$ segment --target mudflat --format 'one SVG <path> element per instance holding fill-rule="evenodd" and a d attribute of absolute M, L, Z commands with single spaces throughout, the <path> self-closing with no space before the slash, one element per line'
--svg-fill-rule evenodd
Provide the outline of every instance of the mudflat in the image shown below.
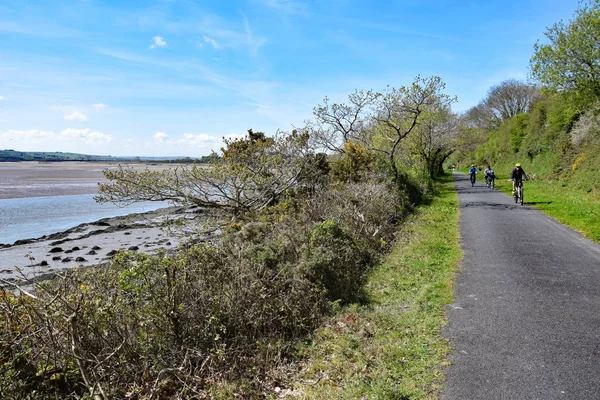
<path fill-rule="evenodd" d="M 105 169 L 117 169 L 120 163 L 92 162 L 43 162 L 29 161 L 27 162 L 0 162 L 0 199 L 86 194 L 97 194 L 98 183 L 106 181 L 102 172 Z M 161 170 L 174 167 L 174 164 L 158 164 L 128 163 L 127 166 L 139 170 Z"/>
<path fill-rule="evenodd" d="M 61 270 L 80 266 L 84 267 L 105 264 L 119 249 L 147 253 L 153 253 L 161 249 L 174 251 L 180 244 L 208 240 L 208 237 L 199 232 L 203 229 L 193 226 L 207 217 L 208 210 L 186 207 L 168 207 L 145 213 L 102 219 L 95 222 L 82 224 L 62 232 L 36 238 L 20 240 L 10 245 L 0 245 L 0 289 L 20 278 L 38 280 L 49 279 Z M 0 162 L 0 199 L 87 194 L 97 194 L 98 183 L 106 181 L 102 173 L 105 168 L 118 168 L 118 163 L 74 162 L 58 162 L 54 163 L 34 162 Z M 127 164 L 137 170 L 159 170 L 176 167 L 174 164 Z M 182 219 L 188 222 L 175 228 L 172 223 Z"/>

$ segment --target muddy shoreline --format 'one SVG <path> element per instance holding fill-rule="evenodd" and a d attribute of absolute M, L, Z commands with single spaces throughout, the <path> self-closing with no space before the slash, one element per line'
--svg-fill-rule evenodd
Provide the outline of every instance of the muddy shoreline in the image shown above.
<path fill-rule="evenodd" d="M 0 245 L 0 278 L 6 282 L 0 282 L 0 287 L 7 286 L 6 281 L 13 283 L 24 278 L 35 281 L 50 279 L 63 270 L 78 267 L 86 267 L 105 264 L 120 250 L 125 250 L 151 254 L 161 249 L 171 252 L 175 251 L 182 243 L 191 244 L 213 239 L 212 235 L 202 233 L 202 221 L 215 217 L 209 210 L 197 207 L 180 207 L 174 206 L 148 212 L 109 218 L 104 218 L 94 222 L 81 224 L 67 230 L 38 238 L 18 240 L 14 244 Z"/>
<path fill-rule="evenodd" d="M 201 235 L 203 221 L 216 216 L 212 211 L 200 208 L 174 206 L 147 212 L 100 219 L 94 222 L 81 224 L 61 232 L 35 238 L 23 238 L 11 244 L 0 244 L 0 279 L 13 283 L 23 277 L 34 280 L 47 279 L 64 270 L 79 266 L 85 267 L 104 264 L 120 249 L 145 253 L 153 253 L 160 249 L 174 251 L 183 243 L 210 240 L 210 235 Z M 0 199 L 24 198 L 87 194 L 96 194 L 99 183 L 106 182 L 102 170 L 118 168 L 119 163 L 103 162 L 32 162 L 0 162 Z M 137 170 L 161 170 L 177 167 L 177 164 L 128 163 L 127 167 Z"/>

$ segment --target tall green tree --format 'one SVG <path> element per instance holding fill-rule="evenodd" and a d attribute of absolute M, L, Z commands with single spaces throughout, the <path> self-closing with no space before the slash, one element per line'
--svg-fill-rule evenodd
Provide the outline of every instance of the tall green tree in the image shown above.
<path fill-rule="evenodd" d="M 555 24 L 544 33 L 551 43 L 542 44 L 538 41 L 534 46 L 535 52 L 530 61 L 531 74 L 533 78 L 552 89 L 560 91 L 569 90 L 576 90 L 584 101 L 591 102 L 600 99 L 600 0 L 591 0 L 580 4 L 573 19 L 567 24 L 561 21 Z"/>

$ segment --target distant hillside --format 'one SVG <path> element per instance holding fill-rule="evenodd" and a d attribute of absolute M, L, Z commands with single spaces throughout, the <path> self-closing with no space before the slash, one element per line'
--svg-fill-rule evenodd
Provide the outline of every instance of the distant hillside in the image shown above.
<path fill-rule="evenodd" d="M 0 150 L 0 161 L 117 161 L 118 158 L 110 156 L 89 155 L 72 153 L 54 152 L 26 152 L 11 150 Z"/>
<path fill-rule="evenodd" d="M 5 150 L 0 150 L 0 162 L 17 161 L 44 161 L 49 162 L 72 161 L 88 161 L 92 162 L 96 161 L 129 162 L 135 161 L 142 162 L 157 162 L 180 163 L 208 163 L 219 157 L 215 155 L 203 156 L 199 158 L 183 157 L 138 157 L 134 156 L 128 157 L 116 157 L 108 155 L 90 155 L 74 153 L 56 152 L 29 152 L 17 151 L 10 149 Z"/>

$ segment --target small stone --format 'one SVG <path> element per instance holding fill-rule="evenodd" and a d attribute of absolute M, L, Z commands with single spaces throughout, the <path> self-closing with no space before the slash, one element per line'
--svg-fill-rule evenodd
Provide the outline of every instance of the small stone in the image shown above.
<path fill-rule="evenodd" d="M 131 235 L 131 232 L 125 232 L 124 235 Z"/>
<path fill-rule="evenodd" d="M 80 250 L 80 248 L 76 246 L 71 249 L 72 251 L 76 251 Z"/>
<path fill-rule="evenodd" d="M 51 258 L 53 259 L 51 260 L 56 261 L 60 260 L 63 258 L 60 256 L 55 256 Z"/>
<path fill-rule="evenodd" d="M 94 255 L 98 253 L 94 250 L 90 250 L 87 254 L 88 255 Z"/>
<path fill-rule="evenodd" d="M 45 261 L 41 261 L 40 264 L 40 266 L 47 266 L 48 264 L 48 262 L 44 260 Z"/>
<path fill-rule="evenodd" d="M 70 262 L 73 260 L 71 259 L 73 258 L 67 257 L 63 259 L 62 260 L 63 263 Z"/>
<path fill-rule="evenodd" d="M 132 246 L 127 249 L 130 251 L 136 251 L 140 248 L 137 246 Z"/>
<path fill-rule="evenodd" d="M 87 260 L 83 257 L 80 256 L 76 258 L 75 261 L 80 262 L 86 262 Z"/>
<path fill-rule="evenodd" d="M 107 255 L 107 256 L 111 257 L 117 254 L 118 252 L 116 250 L 112 250 L 108 252 Z"/>
<path fill-rule="evenodd" d="M 96 245 L 92 247 L 92 250 L 99 250 L 102 248 Z"/>
<path fill-rule="evenodd" d="M 63 249 L 59 247 L 55 247 L 53 248 L 48 252 L 52 253 L 63 252 Z"/>

